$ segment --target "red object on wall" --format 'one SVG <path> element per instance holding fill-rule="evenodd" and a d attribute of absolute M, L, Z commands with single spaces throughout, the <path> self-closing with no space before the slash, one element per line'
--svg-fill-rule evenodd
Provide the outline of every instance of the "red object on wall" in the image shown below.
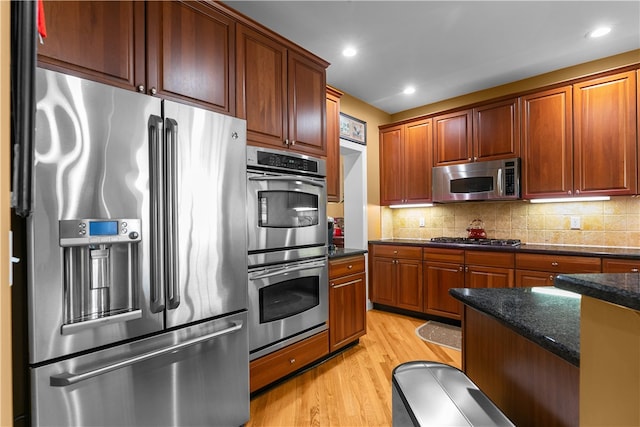
<path fill-rule="evenodd" d="M 44 8 L 43 0 L 38 0 L 37 20 L 37 24 L 38 32 L 42 38 L 46 38 L 47 36 L 46 32 L 46 28 Z"/>

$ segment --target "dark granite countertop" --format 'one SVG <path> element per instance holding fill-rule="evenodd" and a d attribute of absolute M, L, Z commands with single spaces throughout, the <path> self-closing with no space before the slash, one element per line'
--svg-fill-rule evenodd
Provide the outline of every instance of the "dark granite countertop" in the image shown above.
<path fill-rule="evenodd" d="M 558 275 L 554 282 L 556 287 L 619 305 L 636 310 L 640 310 L 640 273 L 607 273 L 605 274 L 572 274 Z"/>
<path fill-rule="evenodd" d="M 429 247 L 495 251 L 502 251 L 520 253 L 533 253 L 584 256 L 639 259 L 640 259 L 640 249 L 636 248 L 599 247 L 564 245 L 524 244 L 517 247 L 505 246 L 472 245 L 468 244 L 453 244 L 431 243 L 430 240 L 422 239 L 383 239 L 379 240 L 372 240 L 368 243 L 375 244 L 404 245 Z"/>
<path fill-rule="evenodd" d="M 536 287 L 534 288 L 455 288 L 450 290 L 451 295 L 470 307 L 493 317 L 512 330 L 576 366 L 579 366 L 580 356 L 580 295 L 563 291 L 553 287 Z"/>
<path fill-rule="evenodd" d="M 328 251 L 328 255 L 329 259 L 333 259 L 351 256 L 359 255 L 367 253 L 367 250 L 357 249 L 346 248 L 334 247 L 330 247 Z"/>

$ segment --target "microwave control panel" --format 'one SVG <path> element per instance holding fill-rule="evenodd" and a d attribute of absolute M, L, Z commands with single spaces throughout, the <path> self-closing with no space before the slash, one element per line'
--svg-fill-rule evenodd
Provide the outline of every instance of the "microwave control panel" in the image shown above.
<path fill-rule="evenodd" d="M 512 196 L 516 195 L 516 184 L 515 180 L 516 172 L 515 174 L 516 165 L 516 161 L 508 161 L 504 163 L 505 169 L 505 195 Z"/>

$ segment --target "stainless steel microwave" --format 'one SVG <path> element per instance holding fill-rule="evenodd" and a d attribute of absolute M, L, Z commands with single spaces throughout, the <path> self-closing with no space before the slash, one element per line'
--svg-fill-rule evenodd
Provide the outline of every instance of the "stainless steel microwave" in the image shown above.
<path fill-rule="evenodd" d="M 521 198 L 520 183 L 520 158 L 507 159 L 441 166 L 432 168 L 433 186 L 432 198 L 434 202 L 449 202 L 483 200 L 516 200 Z"/>

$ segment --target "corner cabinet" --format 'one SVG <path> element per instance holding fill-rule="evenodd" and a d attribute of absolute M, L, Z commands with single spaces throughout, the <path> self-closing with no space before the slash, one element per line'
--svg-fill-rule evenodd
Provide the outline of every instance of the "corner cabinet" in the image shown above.
<path fill-rule="evenodd" d="M 432 119 L 425 119 L 409 123 L 380 129 L 379 143 L 380 147 L 380 204 L 384 205 L 431 202 L 432 186 L 431 170 L 432 158 Z"/>
<path fill-rule="evenodd" d="M 236 53 L 237 63 L 236 96 L 237 117 L 247 120 L 247 143 L 281 149 L 289 149 L 306 154 L 326 157 L 325 123 L 326 97 L 326 71 L 327 63 L 310 55 L 305 55 L 270 35 L 255 30 L 239 23 L 236 28 Z"/>
<path fill-rule="evenodd" d="M 370 259 L 370 282 L 369 297 L 373 303 L 420 312 L 423 305 L 422 248 L 415 246 L 369 245 Z"/>
<path fill-rule="evenodd" d="M 235 115 L 235 64 L 233 47 L 235 40 L 235 23 L 231 17 L 222 13 L 224 9 L 212 3 L 169 1 L 164 2 L 118 1 L 92 2 L 80 1 L 44 2 L 49 34 L 44 45 L 38 45 L 38 65 L 51 69 L 131 90 L 184 102 L 227 114 Z"/>
<path fill-rule="evenodd" d="M 327 87 L 326 98 L 326 149 L 327 153 L 326 166 L 327 194 L 327 202 L 341 202 L 341 191 L 340 149 L 339 130 L 340 99 L 343 93 L 331 87 Z"/>
<path fill-rule="evenodd" d="M 364 255 L 355 256 L 329 260 L 329 351 L 332 352 L 356 340 L 366 333 L 366 286 L 365 263 Z"/>

